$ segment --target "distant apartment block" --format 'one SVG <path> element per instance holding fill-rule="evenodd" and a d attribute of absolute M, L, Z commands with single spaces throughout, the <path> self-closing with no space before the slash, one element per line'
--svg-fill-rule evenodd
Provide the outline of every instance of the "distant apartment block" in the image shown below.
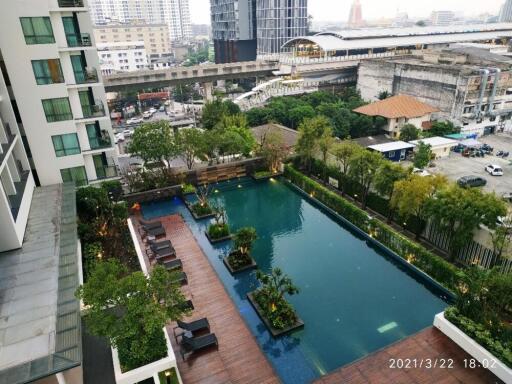
<path fill-rule="evenodd" d="M 147 54 L 142 40 L 138 42 L 101 43 L 97 45 L 100 62 L 101 73 L 104 75 L 109 75 L 118 72 L 128 72 L 146 69 L 148 66 Z"/>
<path fill-rule="evenodd" d="M 512 22 L 512 0 L 506 0 L 502 6 L 500 11 L 499 18 L 499 22 Z"/>
<path fill-rule="evenodd" d="M 257 55 L 263 56 L 277 54 L 281 51 L 281 47 L 290 39 L 307 33 L 308 18 L 307 13 L 307 0 L 211 0 L 211 21 L 215 52 L 215 59 L 217 63 L 244 61 L 254 60 Z"/>
<path fill-rule="evenodd" d="M 449 25 L 453 22 L 455 17 L 454 12 L 450 11 L 433 11 L 431 15 L 431 21 L 432 25 L 437 26 L 445 26 Z"/>
<path fill-rule="evenodd" d="M 113 22 L 126 23 L 130 24 L 134 23 L 143 24 L 166 24 L 168 28 L 169 38 L 173 41 L 179 41 L 191 39 L 191 26 L 190 17 L 189 0 L 154 0 L 150 1 L 132 0 L 90 0 L 91 14 L 91 18 L 94 25 L 104 25 Z"/>
<path fill-rule="evenodd" d="M 209 36 L 210 32 L 210 26 L 207 24 L 191 24 L 191 33 L 192 37 L 200 37 Z"/>
<path fill-rule="evenodd" d="M 98 47 L 103 44 L 122 43 L 129 43 L 142 42 L 146 53 L 148 62 L 153 63 L 159 59 L 172 56 L 171 42 L 169 36 L 169 32 L 167 24 L 111 24 L 107 25 L 97 26 L 94 29 L 94 37 Z M 100 54 L 100 59 L 104 58 Z"/>
<path fill-rule="evenodd" d="M 117 177 L 116 154 L 104 87 L 99 69 L 99 59 L 92 37 L 92 30 L 86 2 L 79 0 L 26 0 L 22 2 L 11 2 L 8 7 L 3 7 L 0 16 L 0 47 L 3 73 L 8 82 L 9 93 L 21 136 L 25 145 L 36 182 L 43 186 L 69 181 L 80 185 Z"/>
<path fill-rule="evenodd" d="M 354 0 L 354 1 L 351 6 L 349 14 L 348 22 L 347 24 L 349 28 L 359 28 L 363 26 L 362 12 L 362 8 L 359 0 Z"/>

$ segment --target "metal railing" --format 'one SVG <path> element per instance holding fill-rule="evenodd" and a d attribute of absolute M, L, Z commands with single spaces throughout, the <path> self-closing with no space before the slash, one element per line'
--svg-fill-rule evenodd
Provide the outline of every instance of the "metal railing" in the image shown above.
<path fill-rule="evenodd" d="M 100 100 L 96 100 L 94 104 L 82 105 L 83 118 L 100 117 L 106 116 L 105 115 L 105 108 L 103 104 Z"/>
<path fill-rule="evenodd" d="M 89 33 L 76 33 L 74 34 L 67 34 L 66 37 L 67 42 L 69 47 L 87 47 L 92 46 L 92 41 Z"/>
<path fill-rule="evenodd" d="M 96 171 L 96 175 L 98 180 L 116 177 L 118 176 L 118 173 L 117 166 L 113 165 L 102 165 L 104 166 L 99 166 L 95 167 Z"/>
<path fill-rule="evenodd" d="M 65 8 L 68 7 L 84 7 L 84 3 L 83 0 L 58 0 L 58 3 L 59 7 Z"/>
<path fill-rule="evenodd" d="M 95 83 L 99 81 L 99 77 L 98 74 L 97 69 L 93 68 L 86 68 L 85 70 L 81 71 L 74 72 L 75 80 L 77 84 L 91 83 Z"/>
<path fill-rule="evenodd" d="M 89 138 L 90 149 L 93 150 L 111 147 L 112 146 L 112 142 L 109 136 L 96 136 L 98 137 Z M 107 135 L 109 134 L 105 132 Z"/>

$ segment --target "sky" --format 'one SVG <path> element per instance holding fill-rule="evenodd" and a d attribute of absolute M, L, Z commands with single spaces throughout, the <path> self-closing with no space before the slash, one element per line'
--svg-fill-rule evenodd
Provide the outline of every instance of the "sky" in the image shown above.
<path fill-rule="evenodd" d="M 433 10 L 451 10 L 456 12 L 460 12 L 467 16 L 477 15 L 483 13 L 497 14 L 501 5 L 506 0 L 431 0 L 427 1 L 409 0 L 361 0 L 363 19 L 377 19 L 383 17 L 393 18 L 397 11 L 409 13 L 409 17 L 428 17 Z M 349 11 L 352 0 L 308 0 L 308 6 L 309 12 L 313 17 L 314 21 L 335 21 L 345 22 L 348 18 Z M 189 0 L 191 13 L 192 22 L 199 24 L 210 24 L 209 5 L 209 0 Z"/>

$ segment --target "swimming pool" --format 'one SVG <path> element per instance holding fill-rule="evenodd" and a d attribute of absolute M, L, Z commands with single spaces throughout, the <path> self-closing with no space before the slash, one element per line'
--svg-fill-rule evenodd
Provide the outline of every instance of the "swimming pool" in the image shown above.
<path fill-rule="evenodd" d="M 260 269 L 267 272 L 274 267 L 279 267 L 291 277 L 300 290 L 299 294 L 288 298 L 305 324 L 304 329 L 277 339 L 273 339 L 246 299 L 246 294 L 258 286 L 252 271 L 232 277 L 220 259 L 229 251 L 230 242 L 212 246 L 204 235 L 209 220 L 195 221 L 179 198 L 142 205 L 144 218 L 149 219 L 174 213 L 181 213 L 207 256 L 267 357 L 284 383 L 306 383 L 328 372 L 419 331 L 432 324 L 434 315 L 442 311 L 448 304 L 442 298 L 443 293 L 418 277 L 395 259 L 316 205 L 308 198 L 283 182 L 276 180 L 257 182 L 247 179 L 216 184 L 212 199 L 225 207 L 229 223 L 233 230 L 247 225 L 255 227 L 259 237 L 254 246 L 252 254 Z"/>

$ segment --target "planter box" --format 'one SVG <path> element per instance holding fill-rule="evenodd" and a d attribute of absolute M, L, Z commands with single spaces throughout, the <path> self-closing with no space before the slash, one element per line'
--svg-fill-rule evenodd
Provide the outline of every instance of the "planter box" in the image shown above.
<path fill-rule="evenodd" d="M 232 238 L 232 234 L 230 234 L 227 236 L 222 237 L 217 239 L 212 239 L 209 235 L 208 231 L 205 231 L 205 234 L 207 238 L 211 244 L 214 244 L 229 240 Z"/>
<path fill-rule="evenodd" d="M 506 383 L 512 383 L 512 370 L 483 347 L 444 317 L 444 312 L 443 312 L 436 315 L 434 319 L 434 326 L 438 329 L 481 364 L 485 364 L 493 374 Z"/>
<path fill-rule="evenodd" d="M 284 329 L 278 329 L 274 328 L 268 320 L 264 316 L 262 310 L 256 301 L 254 297 L 254 292 L 246 294 L 249 301 L 254 308 L 258 315 L 264 323 L 268 330 L 269 330 L 273 337 L 278 337 L 304 327 L 304 323 L 301 319 L 297 317 L 296 323 L 289 327 Z"/>
<path fill-rule="evenodd" d="M 112 348 L 112 354 L 116 384 L 135 384 L 145 380 L 151 378 L 157 383 L 159 383 L 158 378 L 158 373 L 164 371 L 174 368 L 175 372 L 176 372 L 179 383 L 182 383 L 182 381 L 177 367 L 176 358 L 173 351 L 169 337 L 165 328 L 164 329 L 164 334 L 167 346 L 167 356 L 151 363 L 126 372 L 122 373 L 117 349 Z"/>
<path fill-rule="evenodd" d="M 239 269 L 234 270 L 231 266 L 228 261 L 228 257 L 224 257 L 223 260 L 224 264 L 225 264 L 229 271 L 232 275 L 248 270 L 257 268 L 257 265 L 255 261 L 251 258 L 251 264 L 249 264 Z"/>
<path fill-rule="evenodd" d="M 204 215 L 199 216 L 193 211 L 192 206 L 192 205 L 185 200 L 184 201 L 184 202 L 189 211 L 195 220 L 201 220 L 203 219 L 215 217 L 215 213 L 212 212 L 212 213 Z"/>
<path fill-rule="evenodd" d="M 276 173 L 269 173 L 268 175 L 258 176 L 255 174 L 251 174 L 251 177 L 255 180 L 257 181 L 262 180 L 266 180 L 275 177 L 281 176 L 282 174 L 282 172 L 278 172 Z"/>

